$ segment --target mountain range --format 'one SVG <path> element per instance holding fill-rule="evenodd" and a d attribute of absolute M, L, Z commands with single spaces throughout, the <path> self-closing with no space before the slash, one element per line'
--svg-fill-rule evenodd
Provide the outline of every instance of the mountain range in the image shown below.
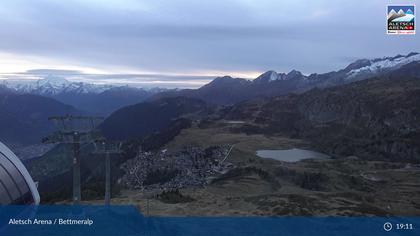
<path fill-rule="evenodd" d="M 372 59 L 365 59 L 357 60 L 343 69 L 326 73 L 305 75 L 297 70 L 293 70 L 288 73 L 279 73 L 275 71 L 268 71 L 253 80 L 238 78 L 233 78 L 229 76 L 219 77 L 198 89 L 184 89 L 174 90 L 133 88 L 135 87 L 93 84 L 81 82 L 71 82 L 59 76 L 50 75 L 41 80 L 4 80 L 0 86 L 18 94 L 34 94 L 49 97 L 91 113 L 107 115 L 124 106 L 131 105 L 147 100 L 157 99 L 163 97 L 177 97 L 182 96 L 201 99 L 211 104 L 226 105 L 258 97 L 269 97 L 292 93 L 300 93 L 316 87 L 320 88 L 341 85 L 388 73 L 410 63 L 420 63 L 420 54 L 412 52 L 406 55 L 401 55 Z"/>
<path fill-rule="evenodd" d="M 164 89 L 157 88 L 145 90 L 145 89 L 126 86 L 119 86 L 95 84 L 80 82 L 71 82 L 59 76 L 48 75 L 45 78 L 37 80 L 4 80 L 2 86 L 17 94 L 30 94 L 39 95 L 52 98 L 64 103 L 71 105 L 90 114 L 107 115 L 120 108 L 129 105 L 135 104 L 145 100 L 154 94 L 163 91 Z"/>
<path fill-rule="evenodd" d="M 363 59 L 353 62 L 343 69 L 336 71 L 320 74 L 315 74 L 305 75 L 298 71 L 293 70 L 288 73 L 278 73 L 274 71 L 267 71 L 254 80 L 249 80 L 238 78 L 234 78 L 227 76 L 217 78 L 208 84 L 198 89 L 193 89 L 162 92 L 154 95 L 151 99 L 157 99 L 163 97 L 172 97 L 183 96 L 201 99 L 211 104 L 224 105 L 231 105 L 243 101 L 255 98 L 270 97 L 293 93 L 301 93 L 309 90 L 313 88 L 322 88 L 341 85 L 377 76 L 381 76 L 396 70 L 403 66 L 411 63 L 416 64 L 420 63 L 420 54 L 416 53 L 411 53 L 407 55 L 399 55 L 392 57 L 388 57 L 373 59 Z M 418 71 L 413 73 L 420 74 Z"/>
<path fill-rule="evenodd" d="M 169 90 L 163 91 L 159 89 L 147 90 L 125 86 L 96 85 L 78 82 L 71 82 L 58 77 L 48 77 L 44 79 L 27 83 L 7 80 L 0 84 L 1 108 L 0 118 L 3 126 L 0 139 L 11 142 L 30 143 L 39 142 L 40 137 L 45 134 L 51 129 L 47 120 L 48 116 L 73 113 L 96 114 L 108 116 L 101 127 L 107 137 L 115 139 L 127 139 L 143 137 L 170 127 L 171 123 L 183 116 L 204 116 L 217 105 L 227 106 L 250 100 L 263 99 L 291 94 L 302 94 L 310 90 L 341 86 L 374 77 L 385 78 L 392 76 L 399 76 L 420 77 L 420 54 L 416 53 L 405 55 L 372 59 L 364 59 L 355 61 L 343 69 L 327 73 L 305 75 L 299 71 L 293 70 L 288 73 L 281 73 L 270 71 L 264 73 L 254 80 L 248 80 L 226 76 L 217 78 L 205 85 L 197 89 Z"/>
<path fill-rule="evenodd" d="M 207 119 L 212 110 L 216 110 L 217 105 L 221 105 L 236 108 L 241 106 L 234 105 L 244 102 L 255 101 L 294 94 L 299 95 L 311 94 L 310 91 L 316 91 L 332 87 L 341 87 L 368 79 L 377 78 L 386 79 L 391 77 L 420 78 L 420 54 L 412 53 L 405 56 L 399 56 L 368 60 L 359 60 L 338 71 L 324 74 L 314 74 L 306 76 L 296 70 L 286 74 L 273 71 L 268 71 L 252 81 L 238 78 L 224 77 L 217 78 L 208 84 L 196 90 L 191 89 L 165 92 L 159 93 L 145 102 L 123 108 L 115 112 L 106 119 L 101 127 L 108 138 L 123 140 L 144 137 L 167 128 L 173 120 L 190 115 L 195 115 L 195 119 Z M 277 127 L 292 127 L 292 120 L 284 120 L 289 116 L 285 115 L 281 121 L 276 122 Z M 296 109 L 293 104 L 285 105 L 285 109 L 291 110 Z M 272 117 L 271 113 L 265 112 L 265 117 Z M 365 90 L 360 87 L 361 93 Z M 378 82 L 378 87 L 383 85 Z M 326 99 L 323 103 L 329 102 Z M 274 114 L 277 111 L 270 111 Z M 197 101 L 206 101 L 201 103 Z M 201 114 L 197 116 L 197 112 Z"/>

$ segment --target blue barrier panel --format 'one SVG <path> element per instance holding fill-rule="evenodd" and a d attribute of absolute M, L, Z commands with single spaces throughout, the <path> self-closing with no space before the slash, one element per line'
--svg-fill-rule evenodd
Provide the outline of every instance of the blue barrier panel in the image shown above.
<path fill-rule="evenodd" d="M 137 208 L 130 206 L 87 206 L 57 205 L 51 206 L 44 205 L 40 206 L 0 206 L 0 235 L 20 235 L 44 236 L 65 235 L 87 235 L 92 236 L 103 235 L 209 235 L 213 236 L 226 235 L 334 235 L 344 236 L 349 235 L 367 235 L 371 236 L 382 235 L 420 235 L 420 217 L 144 217 Z"/>

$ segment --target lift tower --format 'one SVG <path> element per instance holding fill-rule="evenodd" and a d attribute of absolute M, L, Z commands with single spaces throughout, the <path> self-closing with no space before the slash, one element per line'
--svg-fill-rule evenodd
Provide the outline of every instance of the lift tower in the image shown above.
<path fill-rule="evenodd" d="M 100 121 L 104 120 L 102 117 L 88 116 L 79 116 L 68 115 L 62 116 L 49 117 L 49 120 L 53 121 L 57 129 L 58 130 L 43 139 L 43 143 L 58 143 L 71 144 L 73 148 L 73 197 L 72 199 L 74 204 L 80 204 L 81 196 L 80 156 L 80 149 L 82 144 L 92 143 L 99 140 L 103 139 L 99 132 L 96 128 Z"/>
<path fill-rule="evenodd" d="M 110 205 L 111 191 L 111 155 L 114 154 L 118 154 L 122 153 L 121 147 L 122 143 L 105 142 L 105 140 L 93 143 L 95 144 L 95 154 L 105 155 L 105 205 Z"/>

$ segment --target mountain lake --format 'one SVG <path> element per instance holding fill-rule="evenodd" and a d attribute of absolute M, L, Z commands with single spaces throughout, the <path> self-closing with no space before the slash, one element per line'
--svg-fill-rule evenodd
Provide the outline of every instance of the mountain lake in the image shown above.
<path fill-rule="evenodd" d="M 256 152 L 257 156 L 264 158 L 269 158 L 281 161 L 288 162 L 295 162 L 300 161 L 306 159 L 326 159 L 330 158 L 328 155 L 321 153 L 309 150 L 293 148 L 294 149 L 276 150 L 259 150 Z"/>

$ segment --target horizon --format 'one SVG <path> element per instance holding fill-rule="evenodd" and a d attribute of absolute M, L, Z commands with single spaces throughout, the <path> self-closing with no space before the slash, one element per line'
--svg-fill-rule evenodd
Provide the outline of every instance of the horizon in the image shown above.
<path fill-rule="evenodd" d="M 273 71 L 277 73 L 288 73 L 295 70 L 293 68 L 286 72 L 284 71 L 267 70 L 267 71 L 258 72 L 251 77 L 230 75 L 229 74 L 213 75 L 208 75 L 156 74 L 114 74 L 88 73 L 78 70 L 67 70 L 38 68 L 36 69 L 31 69 L 23 72 L 11 73 L 0 73 L 0 81 L 7 81 L 22 82 L 26 80 L 29 81 L 36 81 L 44 79 L 63 79 L 72 82 L 80 82 L 90 84 L 120 86 L 127 86 L 148 89 L 154 88 L 175 89 L 197 89 L 213 81 L 214 79 L 227 76 L 227 77 L 244 79 L 252 81 L 256 79 L 263 74 L 270 71 Z M 356 59 L 343 67 L 333 71 L 329 71 L 324 73 L 337 71 L 343 69 L 350 64 L 358 60 L 362 60 L 387 59 L 398 56 L 406 56 L 410 54 L 420 54 L 420 53 L 413 51 L 406 54 L 389 55 L 376 58 L 362 58 Z M 303 75 L 308 76 L 315 73 L 302 73 Z"/>

